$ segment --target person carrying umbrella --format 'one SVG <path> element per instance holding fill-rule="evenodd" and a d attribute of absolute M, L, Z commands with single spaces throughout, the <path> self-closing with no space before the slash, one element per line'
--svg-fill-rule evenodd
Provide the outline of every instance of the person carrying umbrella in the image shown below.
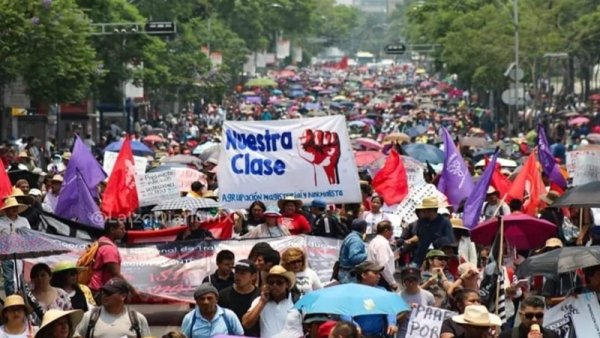
<path fill-rule="evenodd" d="M 14 232 L 18 229 L 24 228 L 29 229 L 31 228 L 29 223 L 26 218 L 19 216 L 22 213 L 27 209 L 27 206 L 19 203 L 15 197 L 9 197 L 4 200 L 4 206 L 0 210 L 0 234 L 9 234 Z M 15 266 L 12 260 L 4 260 L 2 263 L 2 271 L 4 282 L 4 289 L 6 296 L 15 293 L 14 280 L 15 276 L 14 275 Z"/>

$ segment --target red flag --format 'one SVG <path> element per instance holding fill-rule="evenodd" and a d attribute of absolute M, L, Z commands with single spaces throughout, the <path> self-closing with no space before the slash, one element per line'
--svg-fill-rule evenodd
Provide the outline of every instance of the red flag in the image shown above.
<path fill-rule="evenodd" d="M 223 213 L 217 217 L 213 219 L 208 220 L 201 223 L 201 227 L 211 232 L 214 238 L 223 240 L 227 239 L 231 239 L 233 235 L 233 229 L 234 225 L 233 218 Z"/>
<path fill-rule="evenodd" d="M 340 61 L 340 62 L 335 65 L 335 68 L 344 70 L 348 68 L 348 56 L 344 56 Z"/>
<path fill-rule="evenodd" d="M 506 177 L 501 173 L 500 166 L 501 165 L 497 164 L 492 176 L 491 182 L 490 184 L 498 191 L 501 198 L 506 195 L 505 202 L 509 202 L 512 198 L 507 195 L 511 187 L 512 182 Z"/>
<path fill-rule="evenodd" d="M 12 191 L 12 185 L 10 180 L 5 169 L 4 165 L 2 161 L 0 161 L 0 207 L 2 207 L 4 203 L 4 198 L 7 196 L 11 195 Z"/>
<path fill-rule="evenodd" d="M 134 210 L 138 208 L 139 204 L 135 179 L 135 168 L 130 138 L 127 136 L 118 155 L 115 165 L 108 180 L 106 189 L 104 193 L 101 208 L 102 212 L 108 217 L 127 217 L 131 215 Z"/>
<path fill-rule="evenodd" d="M 372 181 L 372 186 L 378 195 L 382 197 L 386 204 L 391 205 L 399 203 L 405 198 L 408 193 L 408 181 L 406 171 L 400 155 L 393 149 L 392 149 L 384 165 L 381 169 L 375 176 Z"/>
<path fill-rule="evenodd" d="M 508 194 L 510 197 L 522 200 L 523 202 L 523 210 L 528 214 L 532 216 L 536 214 L 538 206 L 540 202 L 540 195 L 546 192 L 544 183 L 542 182 L 541 172 L 534 154 L 531 154 L 522 168 L 518 175 L 513 182 Z"/>

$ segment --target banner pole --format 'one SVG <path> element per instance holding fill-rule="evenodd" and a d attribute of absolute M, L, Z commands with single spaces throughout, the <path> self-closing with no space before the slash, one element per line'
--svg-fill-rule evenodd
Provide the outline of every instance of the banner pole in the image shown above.
<path fill-rule="evenodd" d="M 503 257 L 504 251 L 503 253 L 504 247 L 504 218 L 501 216 L 499 216 L 500 224 L 500 229 L 499 256 L 496 262 L 496 267 L 498 270 L 500 272 L 502 268 Z M 495 314 L 498 315 L 499 313 L 498 304 L 499 306 L 500 290 L 500 286 L 502 283 L 498 280 L 497 282 L 496 291 Z M 499 278 L 504 278 L 503 273 L 500 273 L 498 275 Z"/>

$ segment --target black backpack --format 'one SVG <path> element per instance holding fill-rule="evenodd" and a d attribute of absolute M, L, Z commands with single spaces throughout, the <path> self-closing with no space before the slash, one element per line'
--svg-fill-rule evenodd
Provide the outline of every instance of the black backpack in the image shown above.
<path fill-rule="evenodd" d="M 95 307 L 91 311 L 89 322 L 87 328 L 85 338 L 93 338 L 94 329 L 97 322 L 100 316 L 102 308 L 100 307 Z M 138 317 L 136 311 L 128 308 L 127 310 L 132 327 L 130 329 L 134 330 L 137 338 L 142 338 L 141 329 L 139 323 Z"/>

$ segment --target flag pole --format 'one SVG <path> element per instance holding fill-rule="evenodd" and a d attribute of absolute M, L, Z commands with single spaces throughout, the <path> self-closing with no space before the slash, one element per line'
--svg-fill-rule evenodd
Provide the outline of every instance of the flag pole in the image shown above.
<path fill-rule="evenodd" d="M 503 261 L 504 239 L 504 217 L 499 216 L 500 226 L 500 232 L 499 253 L 498 258 L 496 261 L 496 266 L 499 272 L 503 268 L 501 265 Z M 495 314 L 499 316 L 499 310 L 500 286 L 503 284 L 497 281 L 496 291 Z M 498 275 L 499 278 L 504 278 L 503 270 L 501 274 L 500 272 Z"/>
<path fill-rule="evenodd" d="M 505 194 L 503 198 L 502 198 L 500 202 L 494 211 L 492 217 L 496 217 L 497 214 L 500 209 L 504 205 L 506 198 L 508 194 Z"/>
<path fill-rule="evenodd" d="M 579 230 L 581 234 L 583 219 L 583 215 L 584 209 L 580 207 L 579 210 Z"/>

